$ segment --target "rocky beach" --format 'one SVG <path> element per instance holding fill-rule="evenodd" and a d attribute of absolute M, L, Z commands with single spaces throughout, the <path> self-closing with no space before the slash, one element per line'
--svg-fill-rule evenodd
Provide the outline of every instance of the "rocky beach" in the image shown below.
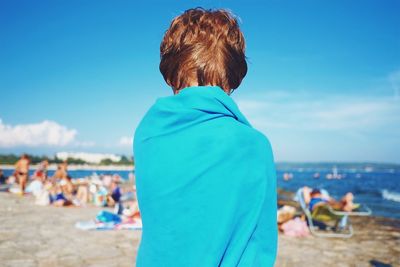
<path fill-rule="evenodd" d="M 77 221 L 92 220 L 101 209 L 90 205 L 84 208 L 58 208 L 50 206 L 43 207 L 34 205 L 33 197 L 27 196 L 22 197 L 7 193 L 0 193 L 0 258 L 1 266 L 7 267 L 16 266 L 28 267 L 33 266 L 43 267 L 52 266 L 94 266 L 92 267 L 134 266 L 137 249 L 142 233 L 137 230 L 99 231 L 83 231 L 73 227 Z M 279 234 L 279 248 L 276 267 L 303 266 L 375 266 L 379 267 L 400 266 L 400 220 L 375 217 L 365 218 L 352 220 L 355 233 L 351 239 L 327 239 L 310 236 L 302 238 L 294 238 Z"/>

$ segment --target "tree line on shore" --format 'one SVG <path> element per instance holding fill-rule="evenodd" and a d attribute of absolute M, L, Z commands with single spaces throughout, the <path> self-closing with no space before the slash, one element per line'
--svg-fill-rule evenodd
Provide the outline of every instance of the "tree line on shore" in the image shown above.
<path fill-rule="evenodd" d="M 58 158 L 56 157 L 58 156 L 51 157 L 45 156 L 31 155 L 27 154 L 30 159 L 31 164 L 37 164 L 47 159 L 50 164 L 56 164 L 61 163 L 65 160 Z M 101 165 L 133 165 L 134 161 L 133 162 L 133 157 L 128 157 L 123 155 L 119 161 L 113 161 L 110 159 L 104 159 L 98 164 Z M 6 164 L 13 165 L 20 159 L 20 155 L 10 154 L 0 154 L 0 164 Z M 90 163 L 85 161 L 81 159 L 72 158 L 68 158 L 67 160 L 68 164 L 75 164 L 79 165 L 88 164 L 93 165 L 93 163 Z"/>

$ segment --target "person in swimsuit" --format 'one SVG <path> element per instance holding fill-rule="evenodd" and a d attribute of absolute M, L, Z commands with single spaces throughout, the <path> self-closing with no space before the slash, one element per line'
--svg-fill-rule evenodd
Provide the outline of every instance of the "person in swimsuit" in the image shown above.
<path fill-rule="evenodd" d="M 29 170 L 30 160 L 27 154 L 23 154 L 20 159 L 19 159 L 15 165 L 15 171 L 20 188 L 20 193 L 22 194 L 24 193 L 28 178 Z"/>
<path fill-rule="evenodd" d="M 347 211 L 348 212 L 352 211 L 355 207 L 353 202 L 354 196 L 351 192 L 346 193 L 342 198 L 340 201 L 338 201 L 326 195 L 322 194 L 321 190 L 319 189 L 313 189 L 309 194 L 309 199 L 309 203 L 308 203 L 310 211 L 312 211 L 318 206 L 327 204 L 331 206 L 333 208 L 337 210 Z"/>
<path fill-rule="evenodd" d="M 60 181 L 68 176 L 67 174 L 65 165 L 62 163 L 63 164 L 58 164 L 57 169 L 54 174 L 51 181 L 56 182 Z"/>
<path fill-rule="evenodd" d="M 120 182 L 119 177 L 115 176 L 114 176 L 111 181 L 109 188 L 109 192 L 107 198 L 107 205 L 112 207 L 119 203 L 122 196 L 122 191 L 119 185 Z"/>

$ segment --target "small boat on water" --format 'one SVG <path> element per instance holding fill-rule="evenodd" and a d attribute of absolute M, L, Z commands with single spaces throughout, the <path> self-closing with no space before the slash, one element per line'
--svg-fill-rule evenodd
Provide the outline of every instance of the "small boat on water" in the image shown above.
<path fill-rule="evenodd" d="M 289 173 L 285 172 L 283 175 L 283 179 L 286 181 L 291 180 L 293 177 L 293 173 Z"/>
<path fill-rule="evenodd" d="M 332 173 L 328 173 L 326 176 L 326 179 L 342 179 L 343 177 L 343 175 L 338 173 L 338 170 L 336 166 L 335 165 L 332 169 Z"/>

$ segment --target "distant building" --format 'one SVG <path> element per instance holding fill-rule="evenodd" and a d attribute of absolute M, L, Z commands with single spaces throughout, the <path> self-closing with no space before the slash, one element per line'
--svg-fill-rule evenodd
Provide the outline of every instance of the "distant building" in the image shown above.
<path fill-rule="evenodd" d="M 57 154 L 56 152 L 56 157 L 62 160 L 65 160 L 69 158 L 80 159 L 86 162 L 91 163 L 97 164 L 101 162 L 102 160 L 109 159 L 112 161 L 116 162 L 120 161 L 122 157 L 114 154 L 108 154 L 94 153 L 78 152 L 72 153 L 74 152 L 58 152 Z"/>

